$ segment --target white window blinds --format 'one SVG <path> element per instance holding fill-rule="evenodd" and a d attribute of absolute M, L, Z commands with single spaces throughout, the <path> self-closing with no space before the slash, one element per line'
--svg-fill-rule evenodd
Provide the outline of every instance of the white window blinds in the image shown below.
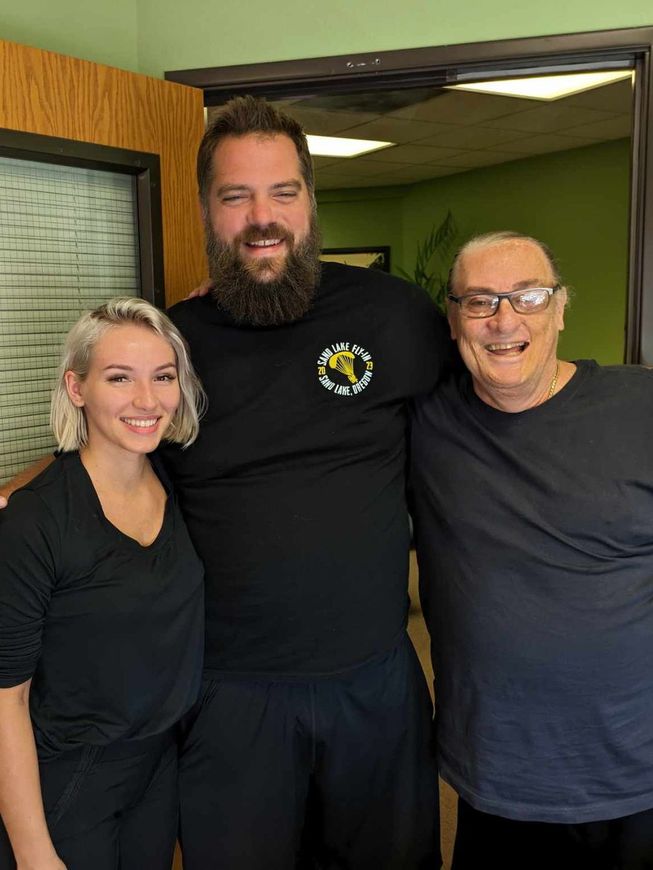
<path fill-rule="evenodd" d="M 0 483 L 34 459 L 52 450 L 54 443 L 48 424 L 50 395 L 65 334 L 81 313 L 117 295 L 139 295 L 140 287 L 136 197 L 133 177 L 124 174 L 0 157 Z"/>

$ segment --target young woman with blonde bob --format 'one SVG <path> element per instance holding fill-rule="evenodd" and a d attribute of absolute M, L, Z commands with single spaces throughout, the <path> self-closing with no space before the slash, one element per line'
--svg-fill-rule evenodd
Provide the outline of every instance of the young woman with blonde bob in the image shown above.
<path fill-rule="evenodd" d="M 139 298 L 115 299 L 82 317 L 69 333 L 52 402 L 51 421 L 60 452 L 55 461 L 25 488 L 17 492 L 0 516 L 0 816 L 0 867 L 27 870 L 170 870 L 177 826 L 176 753 L 174 725 L 195 700 L 199 687 L 203 641 L 202 567 L 194 551 L 178 507 L 163 473 L 148 456 L 164 439 L 187 447 L 196 437 L 204 399 L 181 335 L 162 312 Z"/>

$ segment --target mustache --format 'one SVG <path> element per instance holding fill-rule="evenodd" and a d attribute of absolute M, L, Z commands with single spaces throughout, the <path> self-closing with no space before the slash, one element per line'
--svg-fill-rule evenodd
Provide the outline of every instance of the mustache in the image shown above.
<path fill-rule="evenodd" d="M 205 221 L 206 248 L 210 275 L 214 283 L 212 295 L 219 307 L 228 313 L 236 323 L 253 326 L 275 326 L 295 321 L 304 316 L 311 306 L 320 277 L 320 260 L 321 240 L 316 218 L 312 216 L 307 234 L 297 239 L 292 231 L 274 223 L 263 226 L 252 225 L 244 228 L 228 242 L 220 239 L 209 223 Z M 240 246 L 243 242 L 264 240 L 270 238 L 288 240 L 284 257 L 258 257 L 253 264 L 245 260 Z"/>

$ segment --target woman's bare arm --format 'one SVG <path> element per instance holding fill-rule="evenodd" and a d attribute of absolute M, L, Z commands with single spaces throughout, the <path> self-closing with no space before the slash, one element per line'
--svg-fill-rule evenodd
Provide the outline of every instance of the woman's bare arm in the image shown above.
<path fill-rule="evenodd" d="M 65 866 L 57 855 L 48 831 L 41 794 L 37 754 L 29 711 L 29 692 L 31 680 L 20 685 L 9 688 L 0 688 L 0 810 L 15 856 L 18 870 L 65 870 Z"/>

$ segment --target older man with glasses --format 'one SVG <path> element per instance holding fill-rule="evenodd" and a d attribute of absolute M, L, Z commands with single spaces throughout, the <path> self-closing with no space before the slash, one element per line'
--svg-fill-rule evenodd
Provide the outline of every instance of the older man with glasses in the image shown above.
<path fill-rule="evenodd" d="M 653 372 L 637 367 L 600 367 L 594 362 L 558 360 L 557 345 L 568 295 L 549 250 L 535 239 L 506 232 L 476 237 L 463 248 L 454 262 L 449 299 L 449 326 L 468 371 L 454 377 L 415 408 L 412 447 L 416 532 L 424 609 L 431 633 L 436 684 L 438 753 L 441 773 L 460 795 L 454 870 L 475 870 L 493 863 L 514 870 L 552 869 L 643 870 L 653 866 Z"/>

